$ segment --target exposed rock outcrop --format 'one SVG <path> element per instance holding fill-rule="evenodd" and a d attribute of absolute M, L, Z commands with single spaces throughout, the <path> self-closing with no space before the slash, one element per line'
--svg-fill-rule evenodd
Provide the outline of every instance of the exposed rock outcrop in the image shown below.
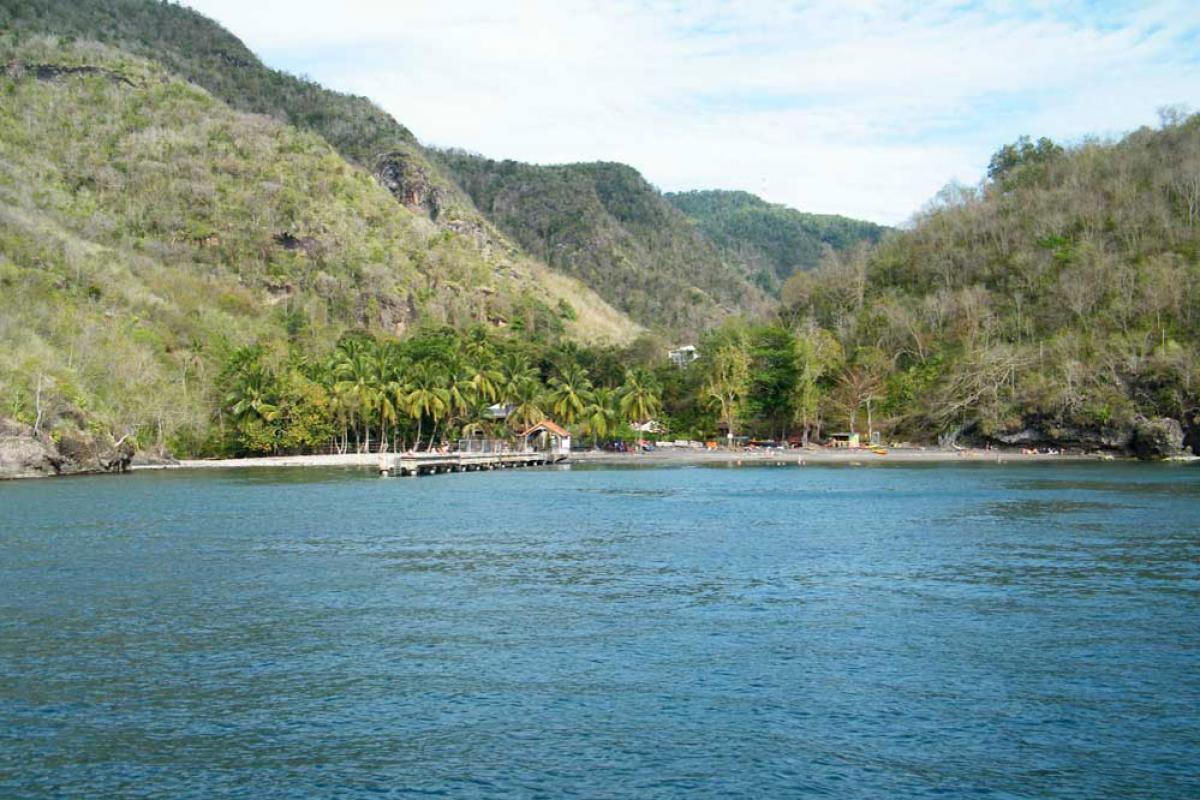
<path fill-rule="evenodd" d="M 119 473 L 127 471 L 135 452 L 134 444 L 127 440 L 112 442 L 90 434 L 66 433 L 60 436 L 58 442 L 43 434 L 36 435 L 30 426 L 0 418 L 0 479 L 47 477 L 62 475 L 94 473 Z"/>
<path fill-rule="evenodd" d="M 13 478 L 44 477 L 60 474 L 63 459 L 52 442 L 45 436 L 35 436 L 31 427 L 0 418 L 0 478 Z"/>
<path fill-rule="evenodd" d="M 1185 432 L 1181 423 L 1175 419 L 1163 417 L 1154 419 L 1139 418 L 1130 423 L 1097 428 L 1065 426 L 1036 422 L 1029 423 L 1021 430 L 994 433 L 983 440 L 1010 446 L 1076 448 L 1086 450 L 1104 450 L 1132 454 L 1147 460 L 1174 457 L 1184 452 Z"/>
<path fill-rule="evenodd" d="M 5 71 L 8 76 L 14 79 L 29 77 L 43 81 L 51 81 L 69 77 L 101 77 L 113 82 L 133 87 L 134 83 L 126 76 L 116 71 L 89 65 L 69 65 L 42 63 L 38 64 L 28 64 L 17 62 L 10 62 L 6 67 Z"/>
<path fill-rule="evenodd" d="M 1183 454 L 1184 432 L 1181 423 L 1174 419 L 1164 417 L 1155 419 L 1138 419 L 1134 426 L 1133 449 L 1138 458 L 1148 460 L 1166 458 Z"/>
<path fill-rule="evenodd" d="M 987 438 L 996 443 L 1013 446 L 1039 447 L 1044 446 L 1061 447 L 1065 446 L 1089 450 L 1111 450 L 1125 452 L 1130 449 L 1134 434 L 1133 428 L 1125 426 L 1118 426 L 1098 428 L 1084 428 L 1056 426 L 1030 425 L 1020 430 L 1006 433 L 997 433 Z"/>
<path fill-rule="evenodd" d="M 392 193 L 394 197 L 411 210 L 419 211 L 425 214 L 432 220 L 436 221 L 441 212 L 442 206 L 441 192 L 431 181 L 423 168 L 409 156 L 399 151 L 381 156 L 376 163 L 375 174 L 380 183 Z"/>
<path fill-rule="evenodd" d="M 130 468 L 140 468 L 163 467 L 178 466 L 180 462 L 175 458 L 167 454 L 161 454 L 150 451 L 138 451 L 133 457 L 130 463 Z"/>

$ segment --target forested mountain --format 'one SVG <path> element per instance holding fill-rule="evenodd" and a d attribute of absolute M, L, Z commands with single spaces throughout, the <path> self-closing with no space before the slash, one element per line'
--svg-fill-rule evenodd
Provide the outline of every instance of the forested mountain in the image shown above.
<path fill-rule="evenodd" d="M 733 312 L 760 313 L 769 306 L 765 292 L 751 281 L 748 270 L 737 260 L 727 259 L 697 228 L 634 169 L 616 163 L 588 163 L 546 166 L 492 160 L 460 151 L 446 151 L 436 154 L 479 209 L 530 252 L 553 267 L 580 278 L 611 303 L 646 326 L 695 333 Z"/>
<path fill-rule="evenodd" d="M 555 307 L 561 301 L 574 308 L 575 332 L 586 338 L 598 336 L 625 339 L 636 329 L 580 284 L 530 265 L 517 248 L 484 219 L 458 187 L 433 164 L 408 130 L 366 98 L 337 93 L 312 82 L 265 66 L 239 39 L 205 16 L 178 4 L 143 0 L 0 0 L 0 30 L 7 31 L 13 43 L 37 34 L 57 36 L 63 42 L 98 41 L 163 65 L 168 71 L 198 85 L 235 110 L 267 115 L 295 127 L 319 135 L 350 162 L 367 170 L 407 208 L 425 216 L 497 269 L 498 279 L 536 269 L 543 289 L 534 296 L 550 294 Z"/>
<path fill-rule="evenodd" d="M 873 252 L 828 258 L 818 271 L 793 275 L 784 289 L 785 323 L 811 337 L 836 339 L 845 361 L 826 374 L 826 414 L 845 418 L 874 405 L 875 424 L 898 435 L 962 435 L 1005 442 L 1071 443 L 1122 448 L 1172 427 L 1163 417 L 1181 422 L 1198 446 L 1200 397 L 1200 116 L 1168 116 L 1161 130 L 1141 129 L 1114 143 L 1088 141 L 1071 148 L 1024 139 L 997 152 L 982 188 L 950 187 L 910 230 L 888 237 Z"/>
<path fill-rule="evenodd" d="M 665 197 L 631 168 L 617 164 L 528 165 L 422 148 L 405 128 L 370 103 L 264 67 L 238 40 L 192 10 L 145 0 L 0 0 L 0 415 L 66 442 L 77 432 L 183 453 L 271 452 L 413 441 L 486 428 L 488 404 L 498 399 L 522 409 L 521 420 L 548 412 L 595 438 L 657 415 L 677 434 L 709 438 L 724 428 L 771 436 L 869 426 L 895 438 L 1067 444 L 1168 453 L 1180 423 L 1200 446 L 1200 117 L 1167 116 L 1163 128 L 1070 147 L 1023 139 L 998 151 L 981 186 L 949 188 L 905 230 L 892 232 L 850 219 L 804 215 L 739 192 L 691 192 Z M 642 335 L 635 319 L 669 337 L 699 335 L 702 359 L 679 371 L 664 364 L 666 337 Z M 580 346 L 606 340 L 628 348 Z"/>
<path fill-rule="evenodd" d="M 236 109 L 273 116 L 295 126 L 315 130 L 345 156 L 364 163 L 400 144 L 416 142 L 411 132 L 365 98 L 338 94 L 309 81 L 267 68 L 235 35 L 197 12 L 178 4 L 151 0 L 6 0 L 0 4 L 0 28 L 18 35 L 47 34 L 100 42 L 157 62 L 184 79 L 201 86 Z"/>
<path fill-rule="evenodd" d="M 804 213 L 783 205 L 769 203 L 750 193 L 742 191 L 698 190 L 665 194 L 666 199 L 696 223 L 701 231 L 716 245 L 727 261 L 746 265 L 754 281 L 762 288 L 776 295 L 784 281 L 797 271 L 815 269 L 826 249 L 845 251 L 861 244 L 875 244 L 888 229 L 873 223 L 841 216 Z"/>
<path fill-rule="evenodd" d="M 101 41 L 158 62 L 239 110 L 265 114 L 320 135 L 347 159 L 367 169 L 406 206 L 430 217 L 442 227 L 468 235 L 484 253 L 513 249 L 492 222 L 533 255 L 565 273 L 580 278 L 604 298 L 645 325 L 671 332 L 692 334 L 731 312 L 759 313 L 794 265 L 811 266 L 818 238 L 839 250 L 856 239 L 853 221 L 839 234 L 830 221 L 770 205 L 749 224 L 707 224 L 713 215 L 697 214 L 700 226 L 692 225 L 631 168 L 616 164 L 586 164 L 546 167 L 487 160 L 455 152 L 435 154 L 422 147 L 405 127 L 365 98 L 340 94 L 303 79 L 268 68 L 232 34 L 196 12 L 179 5 L 141 0 L 3 0 L 0 4 L 0 26 L 21 35 L 43 33 Z M 873 226 L 864 223 L 860 238 L 873 238 Z M 743 230 L 753 241 L 739 240 Z"/>
<path fill-rule="evenodd" d="M 214 378 L 237 348 L 255 343 L 314 359 L 324 359 L 347 329 L 397 336 L 418 325 L 501 326 L 532 339 L 554 339 L 561 335 L 628 337 L 631 325 L 590 292 L 517 253 L 490 253 L 470 236 L 443 228 L 398 203 L 371 175 L 347 162 L 321 138 L 264 116 L 235 111 L 203 90 L 167 74 L 160 66 L 103 45 L 26 36 L 20 45 L 0 38 L 0 43 L 0 216 L 0 414 L 32 422 L 50 412 L 75 426 L 178 442 L 206 435 L 217 400 Z"/>

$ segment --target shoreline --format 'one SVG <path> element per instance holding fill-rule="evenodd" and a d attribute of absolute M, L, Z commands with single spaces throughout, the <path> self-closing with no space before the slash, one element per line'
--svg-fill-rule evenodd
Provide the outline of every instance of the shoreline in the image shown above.
<path fill-rule="evenodd" d="M 961 450 L 913 447 L 890 449 L 886 455 L 878 455 L 867 449 L 852 450 L 817 448 L 759 451 L 661 449 L 644 453 L 635 452 L 579 451 L 571 453 L 569 464 L 655 466 L 727 464 L 732 465 L 807 465 L 838 464 L 855 465 L 901 463 L 947 464 L 952 463 L 1027 463 L 1137 461 L 1134 457 L 1112 454 L 1038 454 L 971 448 Z M 380 453 L 348 453 L 343 454 L 276 456 L 217 459 L 186 459 L 171 463 L 132 465 L 130 471 L 177 469 L 336 467 L 379 467 Z"/>
<path fill-rule="evenodd" d="M 868 449 L 843 449 L 821 448 L 743 451 L 665 450 L 661 449 L 646 453 L 572 452 L 571 460 L 575 463 L 618 464 L 788 464 L 813 465 L 830 464 L 947 463 L 977 462 L 981 463 L 1083 461 L 1104 461 L 1127 460 L 1126 457 L 1106 454 L 1061 454 L 1049 455 L 970 448 L 962 450 L 914 447 L 910 448 L 892 448 L 884 455 L 879 455 Z"/>

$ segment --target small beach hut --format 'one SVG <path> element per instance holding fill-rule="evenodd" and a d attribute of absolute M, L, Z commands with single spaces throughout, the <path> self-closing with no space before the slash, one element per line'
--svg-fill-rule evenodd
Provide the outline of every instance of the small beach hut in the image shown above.
<path fill-rule="evenodd" d="M 520 438 L 526 449 L 557 455 L 569 456 L 571 445 L 571 436 L 569 432 L 549 419 L 545 419 L 520 434 Z"/>
<path fill-rule="evenodd" d="M 846 448 L 855 449 L 860 447 L 860 435 L 856 432 L 841 432 L 831 434 L 831 443 L 834 448 Z"/>

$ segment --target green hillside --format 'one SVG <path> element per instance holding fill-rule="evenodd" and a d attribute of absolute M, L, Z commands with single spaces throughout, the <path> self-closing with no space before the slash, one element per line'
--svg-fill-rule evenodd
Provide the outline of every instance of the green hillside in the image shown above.
<path fill-rule="evenodd" d="M 500 398 L 522 408 L 522 419 L 550 412 L 594 437 L 658 415 L 675 432 L 707 439 L 729 429 L 765 436 L 869 426 L 890 437 L 1170 451 L 1180 425 L 1200 447 L 1200 118 L 1170 117 L 1161 129 L 1070 147 L 1025 138 L 998 151 L 980 188 L 950 187 L 906 230 L 892 232 L 857 220 L 803 214 L 740 192 L 693 192 L 664 196 L 628 166 L 607 163 L 537 166 L 422 148 L 405 128 L 365 99 L 341 95 L 263 66 L 237 39 L 192 10 L 147 0 L 0 0 L 0 415 L 46 430 L 88 432 L 186 453 L 264 452 L 407 442 L 487 427 L 486 405 Z M 664 365 L 665 347 L 684 338 L 697 341 L 704 357 L 682 371 Z M 607 340 L 630 348 L 580 346 Z"/>
<path fill-rule="evenodd" d="M 759 286 L 774 292 L 796 271 L 814 269 L 827 250 L 846 251 L 862 243 L 872 244 L 878 242 L 887 229 L 872 223 L 840 216 L 803 213 L 787 206 L 769 203 L 750 193 L 741 191 L 707 190 L 665 194 L 666 199 L 696 223 L 700 229 L 720 250 L 726 259 L 747 265 Z"/>
<path fill-rule="evenodd" d="M 32 420 L 39 397 L 82 425 L 115 432 L 155 430 L 164 439 L 205 433 L 214 407 L 214 379 L 233 350 L 256 341 L 321 358 L 349 328 L 393 337 L 421 324 L 504 326 L 534 340 L 609 331 L 615 337 L 629 336 L 629 325 L 591 294 L 529 260 L 503 252 L 488 258 L 471 236 L 442 228 L 399 204 L 366 172 L 346 162 L 323 139 L 263 116 L 236 112 L 194 85 L 173 78 L 156 65 L 100 44 L 30 38 L 20 45 L 0 44 L 0 199 L 0 415 Z"/>
<path fill-rule="evenodd" d="M 693 224 L 633 169 L 622 164 L 601 163 L 540 166 L 508 161 L 495 161 L 459 151 L 445 151 L 437 155 L 480 210 L 531 253 L 553 267 L 583 280 L 604 298 L 647 327 L 695 333 L 728 314 L 738 312 L 759 313 L 767 308 L 766 293 L 751 282 L 748 272 L 740 263 L 727 259 Z"/>
<path fill-rule="evenodd" d="M 177 4 L 145 0 L 0 0 L 0 30 L 11 32 L 13 42 L 36 35 L 53 35 L 68 43 L 75 40 L 98 41 L 163 65 L 168 71 L 202 87 L 235 110 L 267 115 L 294 127 L 318 134 L 346 159 L 367 170 L 406 207 L 433 220 L 442 229 L 460 238 L 463 244 L 485 260 L 500 262 L 502 271 L 528 272 L 529 266 L 514 245 L 477 212 L 470 200 L 429 159 L 410 131 L 366 98 L 338 93 L 305 79 L 266 67 L 239 39 L 205 16 Z M 535 267 L 545 292 L 577 309 L 575 332 L 585 338 L 627 339 L 636 330 L 586 288 L 573 281 Z"/>
<path fill-rule="evenodd" d="M 314 130 L 346 157 L 369 166 L 377 155 L 400 146 L 416 144 L 410 131 L 365 98 L 335 93 L 315 83 L 266 67 L 238 38 L 198 12 L 175 3 L 141 0 L 5 0 L 0 3 L 0 30 L 12 31 L 16 36 L 46 34 L 101 42 L 159 63 L 173 73 L 204 88 L 235 109 L 269 115 L 296 127 Z"/>
<path fill-rule="evenodd" d="M 873 402 L 876 424 L 899 435 L 957 434 L 1012 443 L 1075 443 L 1087 446 L 1125 447 L 1169 417 L 1190 428 L 1193 447 L 1200 441 L 1200 117 L 1172 119 L 1160 130 L 1141 129 L 1114 143 L 1090 141 L 1066 150 L 1045 139 L 1036 144 L 1025 139 L 998 152 L 983 190 L 952 186 L 910 231 L 891 236 L 870 253 L 833 259 L 817 272 L 795 274 L 784 288 L 788 319 L 801 330 L 823 329 L 839 340 L 847 366 L 827 384 L 827 415 L 843 420 Z"/>

